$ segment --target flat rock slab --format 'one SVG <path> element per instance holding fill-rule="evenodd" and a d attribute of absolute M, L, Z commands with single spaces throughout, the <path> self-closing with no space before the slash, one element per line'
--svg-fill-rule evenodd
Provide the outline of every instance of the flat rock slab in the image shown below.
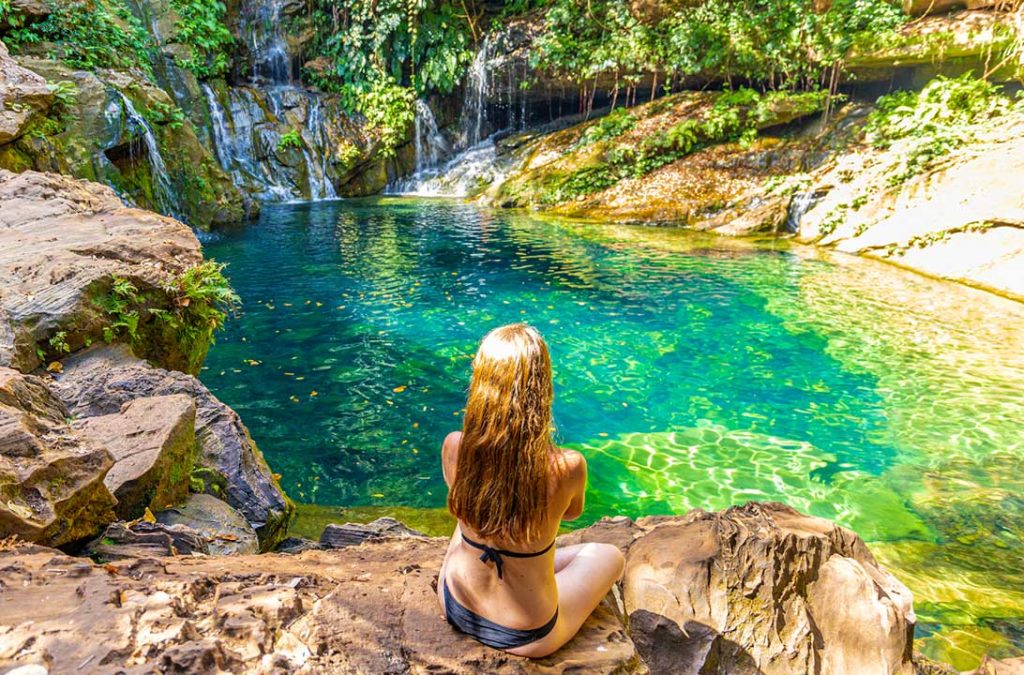
<path fill-rule="evenodd" d="M 442 619 L 434 586 L 446 545 L 445 539 L 375 540 L 345 550 L 229 557 L 181 557 L 115 562 L 103 567 L 44 548 L 25 547 L 0 553 L 0 584 L 14 592 L 0 593 L 0 643 L 0 664 L 48 663 L 52 672 L 73 672 L 85 666 L 196 673 L 231 672 L 368 673 L 446 672 L 451 673 L 616 673 L 645 672 L 611 599 L 605 602 L 570 644 L 548 659 L 532 661 L 493 650 L 453 631 Z"/>
<path fill-rule="evenodd" d="M 187 498 L 195 444 L 195 406 L 191 397 L 179 394 L 138 399 L 125 403 L 119 413 L 77 420 L 72 424 L 76 430 L 108 448 L 116 461 L 103 482 L 119 501 L 114 510 L 120 519 L 129 520 L 141 517 L 147 507 L 155 512 L 177 504 Z"/>
<path fill-rule="evenodd" d="M 389 538 L 424 537 L 423 533 L 409 528 L 402 523 L 390 517 L 383 517 L 366 524 L 348 523 L 340 525 L 334 524 L 327 525 L 321 535 L 319 543 L 322 548 L 343 548 L 356 545 L 371 540 Z"/>
<path fill-rule="evenodd" d="M 86 546 L 85 553 L 98 562 L 108 562 L 116 560 L 184 555 L 195 553 L 209 554 L 205 538 L 193 529 L 183 525 L 170 525 L 141 521 L 129 524 L 122 522 L 113 523 L 106 528 L 101 536 Z"/>
<path fill-rule="evenodd" d="M 157 521 L 162 524 L 187 526 L 204 538 L 209 553 L 216 555 L 233 555 L 258 553 L 259 547 L 258 539 L 255 531 L 240 513 L 221 500 L 207 494 L 191 494 L 182 503 L 156 514 Z"/>

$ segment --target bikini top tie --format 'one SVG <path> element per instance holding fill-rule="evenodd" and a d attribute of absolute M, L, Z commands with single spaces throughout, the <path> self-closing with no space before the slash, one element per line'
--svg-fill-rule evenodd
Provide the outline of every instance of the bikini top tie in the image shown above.
<path fill-rule="evenodd" d="M 548 552 L 555 544 L 554 540 L 544 549 L 536 552 L 526 553 L 496 549 L 468 538 L 463 533 L 462 540 L 467 544 L 484 552 L 478 557 L 483 563 L 494 562 L 499 580 L 503 577 L 503 556 L 518 558 L 528 558 L 541 556 Z"/>

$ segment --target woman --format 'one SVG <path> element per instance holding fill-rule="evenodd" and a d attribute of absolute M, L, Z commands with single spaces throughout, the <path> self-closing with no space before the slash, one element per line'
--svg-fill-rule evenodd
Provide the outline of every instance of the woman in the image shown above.
<path fill-rule="evenodd" d="M 439 575 L 438 596 L 447 620 L 453 627 L 489 646 L 533 659 L 549 655 L 570 640 L 623 572 L 624 558 L 613 545 L 592 543 L 554 549 L 554 540 L 561 521 L 576 519 L 583 511 L 587 472 L 583 455 L 555 447 L 551 438 L 552 373 L 548 348 L 537 330 L 521 323 L 494 329 L 484 339 L 475 356 L 463 430 L 449 434 L 442 447 L 442 471 L 449 488 L 448 509 L 459 520 Z"/>

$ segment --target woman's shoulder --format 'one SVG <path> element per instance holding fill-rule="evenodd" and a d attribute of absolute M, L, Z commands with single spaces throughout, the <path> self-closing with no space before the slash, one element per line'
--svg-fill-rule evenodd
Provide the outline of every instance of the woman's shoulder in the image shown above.
<path fill-rule="evenodd" d="M 586 479 L 587 466 L 585 458 L 580 452 L 569 449 L 556 448 L 555 458 L 555 464 L 558 468 L 558 474 L 563 484 L 573 484 Z"/>

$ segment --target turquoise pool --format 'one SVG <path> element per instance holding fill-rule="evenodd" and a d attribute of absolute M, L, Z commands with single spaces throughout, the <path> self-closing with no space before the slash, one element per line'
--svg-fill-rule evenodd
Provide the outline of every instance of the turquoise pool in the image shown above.
<path fill-rule="evenodd" d="M 609 514 L 679 513 L 695 507 L 715 509 L 750 500 L 779 500 L 854 528 L 916 593 L 923 649 L 933 655 L 969 666 L 981 651 L 1012 655 L 1024 651 L 1024 306 L 977 291 L 930 280 L 884 265 L 771 242 L 749 243 L 675 230 L 564 222 L 443 201 L 391 199 L 266 207 L 259 221 L 206 242 L 206 255 L 229 264 L 228 274 L 244 305 L 211 352 L 201 378 L 240 413 L 291 497 L 301 502 L 333 505 L 443 507 L 445 494 L 436 452 L 446 432 L 459 428 L 472 353 L 485 331 L 504 323 L 527 320 L 549 340 L 555 367 L 555 419 L 559 442 L 588 456 L 591 480 L 584 523 Z"/>

